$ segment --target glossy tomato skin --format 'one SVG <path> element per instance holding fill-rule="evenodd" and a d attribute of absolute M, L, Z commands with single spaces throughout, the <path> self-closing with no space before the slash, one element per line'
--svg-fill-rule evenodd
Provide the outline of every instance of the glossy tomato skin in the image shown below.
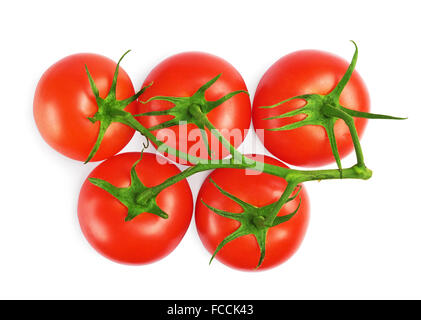
<path fill-rule="evenodd" d="M 228 62 L 214 55 L 201 52 L 185 52 L 171 56 L 160 63 L 149 73 L 143 85 L 153 84 L 142 96 L 143 101 L 155 96 L 164 96 L 187 97 L 192 95 L 203 85 L 221 73 L 221 77 L 206 91 L 205 96 L 206 100 L 214 101 L 236 90 L 247 90 L 245 83 L 239 72 Z M 208 118 L 217 129 L 235 130 L 241 134 L 235 139 L 229 136 L 226 131 L 221 133 L 230 140 L 237 148 L 244 139 L 251 122 L 251 105 L 249 96 L 244 93 L 240 93 L 217 107 L 208 114 Z M 175 141 L 167 141 L 167 144 L 189 154 L 208 158 L 201 136 L 197 136 L 191 131 L 197 126 L 189 124 L 153 131 L 156 136 L 160 131 L 171 130 L 175 137 Z M 173 105 L 169 102 L 163 101 L 152 101 L 141 106 L 141 113 L 145 112 L 169 109 Z M 139 122 L 147 128 L 159 124 L 172 118 L 171 116 L 143 116 L 138 118 Z M 219 144 L 216 138 L 212 143 L 217 159 L 221 159 L 228 155 L 228 151 Z M 184 160 L 176 158 L 170 155 L 169 158 L 183 164 L 188 164 Z M 207 130 L 208 140 L 211 141 L 212 135 Z M 200 148 L 205 151 L 201 154 L 195 152 Z M 191 141 L 186 141 L 185 129 Z"/>
<path fill-rule="evenodd" d="M 149 213 L 143 213 L 126 223 L 127 209 L 121 202 L 105 191 L 86 180 L 80 191 L 78 206 L 78 216 L 82 231 L 88 241 L 99 253 L 112 260 L 120 263 L 136 265 L 150 263 L 163 258 L 174 250 L 184 236 L 191 220 L 193 208 L 193 201 L 190 188 L 186 180 L 181 181 L 162 191 L 157 198 L 157 205 L 168 214 L 169 218 L 165 219 Z M 140 158 L 140 153 L 124 153 L 115 156 L 102 163 L 90 173 L 88 177 L 93 177 L 103 179 L 118 187 L 128 187 L 130 183 L 130 172 L 132 165 Z M 176 166 L 168 162 L 163 165 L 158 162 L 155 154 L 144 153 L 142 159 L 136 167 L 136 171 L 140 179 L 145 186 L 150 187 L 158 184 L 180 172 Z M 161 156 L 159 162 L 166 161 Z"/>
<path fill-rule="evenodd" d="M 206 179 L 199 192 L 196 204 L 195 215 L 195 220 L 198 233 L 202 242 L 208 251 L 212 254 L 220 242 L 239 227 L 240 222 L 220 216 L 207 208 L 201 201 L 202 200 L 209 205 L 226 211 L 238 213 L 242 212 L 241 206 L 220 193 L 210 181 Z M 253 205 L 260 207 L 275 202 L 281 195 L 286 186 L 284 179 L 267 174 L 249 175 L 250 171 L 244 170 L 222 168 L 214 170 L 209 176 L 221 187 L 228 192 Z M 257 271 L 268 269 L 281 264 L 293 255 L 300 245 L 305 234 L 309 219 L 309 200 L 304 186 L 300 193 L 302 200 L 300 209 L 291 220 L 269 229 L 266 246 L 266 256 L 261 266 Z M 225 245 L 216 255 L 216 259 L 230 267 L 246 271 L 254 271 L 259 260 L 260 252 L 256 239 L 253 235 L 247 235 L 236 239 Z M 294 211 L 300 202 L 298 198 L 286 204 L 279 212 L 278 216 L 286 215 Z M 271 164 L 286 167 L 284 164 L 273 158 L 266 156 L 258 155 L 248 157 Z"/>
<path fill-rule="evenodd" d="M 97 54 L 83 53 L 68 56 L 52 65 L 42 76 L 37 86 L 34 99 L 33 107 L 35 122 L 44 140 L 53 148 L 62 154 L 70 158 L 81 161 L 86 160 L 97 139 L 99 128 L 99 122 L 93 124 L 87 118 L 93 116 L 98 109 L 96 101 L 91 89 L 85 67 L 87 66 L 98 88 L 100 97 L 105 98 L 109 91 L 116 66 L 115 62 L 108 58 Z M 98 151 L 91 161 L 97 161 L 105 159 L 119 152 L 130 140 L 134 133 L 134 129 L 119 123 L 112 123 L 108 129 Z M 135 93 L 131 80 L 125 71 L 120 67 L 117 85 L 116 97 L 120 100 L 128 98 Z M 125 110 L 135 115 L 139 106 L 137 101 L 127 106 Z"/>
<path fill-rule="evenodd" d="M 304 100 L 294 100 L 272 109 L 263 109 L 258 107 L 273 105 L 286 99 L 303 94 L 319 94 L 326 95 L 333 90 L 348 68 L 349 63 L 340 57 L 326 52 L 313 50 L 302 50 L 287 55 L 275 62 L 266 72 L 260 81 L 254 97 L 252 114 L 254 127 L 268 151 L 281 160 L 293 165 L 315 167 L 335 162 L 327 135 L 323 127 L 317 126 L 308 126 L 286 131 L 269 131 L 263 129 L 276 128 L 303 119 L 303 115 L 283 119 L 263 120 L 266 118 L 279 115 L 306 105 Z M 369 95 L 363 80 L 355 70 L 351 78 L 340 97 L 340 102 L 342 106 L 359 111 L 368 112 L 370 107 Z M 345 158 L 353 149 L 352 140 L 348 128 L 342 120 L 338 120 L 334 128 L 340 156 Z M 366 125 L 366 119 L 354 118 L 358 133 L 360 137 Z"/>

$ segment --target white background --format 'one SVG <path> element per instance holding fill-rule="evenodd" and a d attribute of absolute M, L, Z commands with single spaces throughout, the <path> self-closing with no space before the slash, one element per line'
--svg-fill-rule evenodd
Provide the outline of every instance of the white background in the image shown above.
<path fill-rule="evenodd" d="M 419 1 L 216 1 L 75 1 L 3 1 L 0 10 L 1 48 L 0 52 L 1 136 L 0 269 L 0 298 L 85 298 L 184 299 L 407 298 L 421 298 L 421 217 L 419 188 L 421 135 L 417 125 L 421 120 L 420 101 L 421 48 L 419 37 L 421 28 Z M 327 181 L 306 183 L 311 199 L 311 221 L 306 237 L 299 251 L 286 263 L 267 272 L 249 273 L 232 270 L 216 261 L 208 267 L 209 255 L 200 242 L 193 223 L 178 248 L 166 258 L 151 265 L 132 267 L 110 262 L 95 252 L 83 238 L 77 219 L 77 199 L 81 184 L 96 164 L 85 165 L 62 156 L 47 146 L 38 133 L 32 115 L 32 102 L 35 86 L 45 69 L 64 56 L 79 52 L 100 53 L 116 60 L 126 49 L 133 49 L 122 64 L 138 90 L 149 71 L 162 59 L 180 51 L 199 50 L 219 55 L 232 63 L 242 74 L 252 96 L 260 78 L 268 67 L 283 55 L 296 50 L 311 48 L 333 52 L 349 60 L 354 52 L 350 39 L 357 41 L 360 51 L 357 68 L 369 88 L 373 112 L 410 117 L 405 121 L 370 121 L 362 142 L 367 165 L 375 172 L 369 181 Z M 205 175 L 189 179 L 195 196 Z M 138 134 L 124 150 L 138 150 L 142 139 Z M 344 164 L 353 165 L 354 157 L 344 159 Z"/>

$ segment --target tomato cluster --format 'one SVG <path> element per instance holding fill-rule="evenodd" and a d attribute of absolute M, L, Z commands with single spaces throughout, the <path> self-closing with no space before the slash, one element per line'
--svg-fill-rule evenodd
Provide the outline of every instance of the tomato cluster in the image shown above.
<path fill-rule="evenodd" d="M 320 179 L 317 174 L 291 180 L 291 173 L 298 175 L 300 171 L 290 170 L 283 162 L 297 166 L 315 167 L 335 161 L 335 146 L 341 158 L 357 147 L 352 128 L 361 136 L 369 109 L 368 91 L 357 72 L 349 73 L 348 64 L 341 58 L 326 52 L 307 50 L 292 53 L 276 61 L 262 77 L 256 91 L 252 108 L 245 83 L 239 72 L 225 60 L 207 53 L 191 52 L 176 54 L 159 63 L 145 79 L 143 89 L 137 94 L 127 73 L 114 61 L 97 54 L 78 54 L 69 56 L 52 65 L 42 76 L 36 89 L 34 101 L 34 117 L 41 135 L 49 145 L 67 157 L 82 161 L 104 161 L 91 172 L 81 188 L 78 207 L 79 222 L 86 239 L 101 254 L 114 261 L 130 264 L 150 263 L 168 255 L 181 241 L 190 223 L 193 212 L 193 197 L 186 177 L 196 172 L 213 169 L 203 184 L 196 199 L 195 220 L 198 234 L 205 247 L 221 262 L 231 267 L 244 270 L 266 269 L 281 264 L 295 253 L 304 237 L 309 219 L 309 200 L 301 181 Z M 236 149 L 243 141 L 252 119 L 265 148 L 278 159 L 261 155 L 240 155 Z M 131 139 L 136 129 L 146 136 L 165 157 L 145 152 L 117 154 Z M 340 178 L 348 174 L 361 179 L 365 177 L 352 168 L 347 170 L 332 169 L 332 178 Z M 331 110 L 352 113 L 356 116 L 355 127 L 350 126 L 347 116 L 342 117 Z M 191 166 L 183 172 L 167 159 Z M 226 157 L 230 155 L 242 158 L 238 165 Z M 348 72 L 349 76 L 341 91 L 336 90 Z M 248 166 L 247 161 L 262 165 L 259 170 Z M 326 96 L 327 103 L 315 103 Z M 233 130 L 240 133 L 238 137 L 231 134 Z M 211 164 L 204 164 L 203 160 L 211 160 Z M 320 120 L 314 115 L 321 113 Z"/>

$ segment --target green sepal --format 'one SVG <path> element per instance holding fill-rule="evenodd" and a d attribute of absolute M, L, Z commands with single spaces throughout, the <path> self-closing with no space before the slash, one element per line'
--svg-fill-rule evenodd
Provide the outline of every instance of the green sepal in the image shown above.
<path fill-rule="evenodd" d="M 250 232 L 246 230 L 246 229 L 242 224 L 239 228 L 229 235 L 218 245 L 213 254 L 209 262 L 209 266 L 211 264 L 216 255 L 227 243 L 232 241 L 240 237 L 245 236 L 251 234 Z"/>
<path fill-rule="evenodd" d="M 270 106 L 262 106 L 259 108 L 275 108 L 282 105 L 287 102 L 297 99 L 305 100 L 306 104 L 302 107 L 279 115 L 266 118 L 264 120 L 287 118 L 302 114 L 307 117 L 299 121 L 279 127 L 266 129 L 272 131 L 277 131 L 290 130 L 309 125 L 323 126 L 328 137 L 334 158 L 338 167 L 342 175 L 342 168 L 341 161 L 334 132 L 334 125 L 338 119 L 344 120 L 350 131 L 356 153 L 358 164 L 364 166 L 364 161 L 363 156 L 353 117 L 373 119 L 390 119 L 401 120 L 406 118 L 362 112 L 349 109 L 340 105 L 339 100 L 340 96 L 350 79 L 355 68 L 358 56 L 358 48 L 355 42 L 351 41 L 355 47 L 355 51 L 351 62 L 346 72 L 333 90 L 328 95 L 310 94 L 305 94 L 292 97 Z"/>
<path fill-rule="evenodd" d="M 377 119 L 396 120 L 405 120 L 409 118 L 405 117 L 398 117 L 380 114 L 378 114 L 363 112 L 346 108 L 346 107 L 341 106 L 341 110 L 345 112 L 349 115 L 353 117 L 371 119 Z"/>
<path fill-rule="evenodd" d="M 264 261 L 266 249 L 266 243 L 267 233 L 270 228 L 288 221 L 298 212 L 301 202 L 292 213 L 284 216 L 276 216 L 274 222 L 269 222 L 271 217 L 273 216 L 278 204 L 278 201 L 262 207 L 257 207 L 246 202 L 222 189 L 215 181 L 210 178 L 209 181 L 225 196 L 237 203 L 244 210 L 240 213 L 235 213 L 222 210 L 209 205 L 201 199 L 201 201 L 208 209 L 225 218 L 235 220 L 240 222 L 240 226 L 232 233 L 230 234 L 219 243 L 212 256 L 209 263 L 210 264 L 221 249 L 228 243 L 240 237 L 248 235 L 254 235 L 260 250 L 260 257 L 256 267 L 257 270 Z M 286 202 L 290 202 L 296 198 L 301 190 L 301 186 L 295 194 L 288 198 Z"/>
<path fill-rule="evenodd" d="M 143 213 L 149 213 L 154 214 L 162 218 L 167 219 L 168 215 L 157 205 L 156 198 L 157 195 L 153 188 L 146 187 L 140 180 L 135 169 L 138 163 L 142 160 L 142 155 L 133 165 L 130 172 L 131 178 L 131 182 L 129 187 L 123 188 L 117 187 L 104 180 L 96 178 L 89 178 L 90 183 L 104 190 L 120 201 L 128 210 L 125 221 L 129 221 Z"/>
<path fill-rule="evenodd" d="M 258 263 L 255 269 L 257 269 L 260 267 L 264 260 L 266 252 L 266 241 L 267 237 L 268 229 L 262 229 L 264 230 L 259 230 L 258 232 L 254 234 L 255 237 L 260 249 L 260 255 Z"/>
<path fill-rule="evenodd" d="M 99 91 L 88 69 L 87 65 L 84 66 L 88 77 L 92 92 L 95 97 L 98 109 L 94 116 L 87 119 L 93 123 L 100 121 L 100 127 L 97 139 L 88 156 L 84 163 L 89 162 L 94 156 L 98 150 L 108 128 L 113 122 L 117 122 L 127 124 L 127 119 L 132 116 L 130 113 L 124 110 L 128 105 L 138 99 L 151 84 L 142 88 L 141 90 L 134 95 L 124 100 L 116 100 L 116 94 L 117 80 L 119 71 L 119 67 L 122 60 L 131 50 L 127 50 L 119 60 L 116 67 L 110 89 L 106 97 L 102 99 L 99 94 Z"/>
<path fill-rule="evenodd" d="M 164 115 L 171 116 L 172 118 L 157 125 L 148 128 L 148 130 L 153 131 L 178 125 L 181 123 L 189 124 L 195 124 L 201 131 L 202 138 L 210 157 L 212 157 L 212 155 L 207 135 L 205 129 L 207 126 L 207 114 L 220 105 L 234 96 L 241 93 L 248 94 L 248 91 L 240 90 L 232 92 L 215 101 L 208 101 L 205 97 L 206 90 L 208 89 L 220 78 L 221 74 L 219 74 L 200 87 L 192 96 L 186 97 L 156 96 L 144 101 L 139 101 L 145 105 L 151 101 L 165 101 L 170 102 L 174 105 L 168 109 L 164 110 L 146 112 L 135 115 L 136 117 L 141 116 L 160 116 Z"/>
<path fill-rule="evenodd" d="M 282 223 L 289 221 L 298 211 L 301 205 L 301 197 L 299 200 L 299 203 L 296 209 L 291 213 L 287 215 L 281 216 L 276 216 L 273 223 L 272 222 L 272 227 L 276 226 Z"/>

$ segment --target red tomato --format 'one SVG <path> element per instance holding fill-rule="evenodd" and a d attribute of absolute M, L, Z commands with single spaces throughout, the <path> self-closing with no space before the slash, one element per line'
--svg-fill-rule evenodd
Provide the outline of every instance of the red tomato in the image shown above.
<path fill-rule="evenodd" d="M 144 212 L 129 221 L 125 221 L 128 210 L 123 204 L 109 193 L 86 180 L 81 189 L 78 206 L 78 215 L 81 228 L 88 242 L 100 253 L 106 257 L 117 262 L 129 264 L 143 264 L 152 262 L 164 257 L 174 250 L 181 240 L 186 232 L 192 217 L 193 205 L 191 190 L 185 179 L 163 190 L 157 197 L 157 205 L 169 215 L 168 219 L 164 219 L 153 214 Z M 114 156 L 102 163 L 92 171 L 88 178 L 92 177 L 105 180 L 117 187 L 129 187 L 131 179 L 130 174 L 132 165 L 140 158 L 140 153 L 125 153 Z M 142 159 L 137 165 L 135 170 L 141 182 L 147 187 L 151 187 L 161 183 L 168 178 L 181 172 L 175 165 L 169 163 L 161 164 L 157 161 L 156 154 L 144 153 Z M 161 162 L 166 160 L 158 156 Z"/>
<path fill-rule="evenodd" d="M 212 207 L 229 212 L 241 213 L 242 209 L 237 203 L 222 194 L 207 178 L 199 191 L 196 204 L 195 217 L 197 229 L 201 240 L 209 252 L 213 253 L 221 241 L 240 227 L 240 222 L 220 216 L 206 207 L 201 200 Z M 266 206 L 278 200 L 286 187 L 286 181 L 282 178 L 263 173 L 256 175 L 252 175 L 245 170 L 220 168 L 213 171 L 208 177 L 214 180 L 221 188 L 242 200 L 258 207 Z M 290 220 L 269 229 L 267 236 L 265 259 L 258 270 L 267 269 L 278 265 L 289 259 L 298 248 L 305 234 L 309 218 L 309 201 L 304 186 L 300 192 L 301 200 L 301 205 L 298 211 Z M 245 270 L 254 270 L 259 262 L 260 250 L 254 235 L 247 235 L 238 238 L 226 244 L 217 254 L 215 258 L 230 267 Z M 292 213 L 297 207 L 299 203 L 299 196 L 283 206 L 277 216 L 282 216 Z M 259 155 L 248 157 L 271 164 L 286 167 L 284 164 L 275 159 L 266 156 Z"/>
<path fill-rule="evenodd" d="M 276 128 L 302 119 L 306 116 L 300 115 L 289 118 L 268 120 L 263 119 L 279 115 L 301 107 L 305 105 L 305 101 L 301 99 L 293 100 L 272 109 L 263 109 L 258 107 L 273 105 L 286 99 L 303 94 L 320 94 L 325 95 L 331 92 L 345 73 L 349 64 L 348 62 L 337 56 L 325 52 L 313 50 L 304 50 L 292 53 L 281 58 L 270 67 L 260 81 L 256 91 L 253 106 L 253 125 L 268 151 L 281 160 L 293 165 L 302 166 L 319 166 L 334 162 L 334 159 L 328 138 L 324 128 L 320 126 L 306 126 L 291 130 L 279 131 L 257 130 L 261 129 Z M 354 71 L 350 80 L 340 96 L 340 102 L 342 106 L 359 111 L 368 112 L 370 104 L 367 90 L 360 75 Z M 353 144 L 348 128 L 340 118 L 335 124 L 334 130 L 340 156 L 344 157 L 353 150 Z M 354 118 L 357 131 L 360 137 L 365 127 L 367 120 L 362 118 Z"/>
<path fill-rule="evenodd" d="M 171 56 L 160 63 L 152 70 L 145 80 L 144 85 L 153 84 L 142 96 L 143 101 L 155 96 L 165 96 L 186 97 L 191 96 L 202 86 L 221 73 L 223 75 L 207 90 L 205 96 L 206 100 L 214 101 L 234 91 L 247 89 L 243 79 L 237 70 L 225 60 L 210 54 L 199 52 L 186 52 Z M 221 133 L 237 147 L 241 144 L 250 125 L 251 117 L 251 106 L 249 96 L 243 92 L 231 98 L 208 113 L 208 119 L 219 130 L 224 129 L 229 131 Z M 165 130 L 170 130 L 174 138 L 167 141 L 167 145 L 194 156 L 199 156 L 203 158 L 209 158 L 202 137 L 194 134 L 193 129 L 198 128 L 193 124 L 189 124 L 152 131 L 156 137 Z M 157 116 L 142 116 L 138 118 L 139 122 L 147 128 L 151 127 L 171 119 L 173 117 L 166 115 Z M 167 101 L 155 101 L 140 106 L 142 113 L 168 109 L 174 105 Z M 211 149 L 215 154 L 215 159 L 222 159 L 230 153 L 220 145 L 219 141 L 215 139 L 212 143 Z M 229 130 L 237 129 L 237 138 L 230 137 Z M 173 160 L 183 164 L 187 164 L 184 160 L 169 156 Z M 207 131 L 208 142 L 212 135 Z M 190 141 L 186 141 L 190 133 L 192 135 Z M 200 154 L 199 150 L 205 151 Z"/>
<path fill-rule="evenodd" d="M 34 99 L 34 113 L 35 121 L 44 140 L 53 148 L 67 157 L 82 161 L 86 160 L 97 139 L 100 126 L 99 122 L 91 123 L 87 118 L 93 116 L 98 108 L 85 68 L 86 64 L 98 88 L 101 97 L 105 98 L 110 88 L 116 66 L 115 62 L 103 56 L 95 54 L 82 53 L 68 56 L 52 65 L 42 76 L 37 86 Z M 102 160 L 119 152 L 130 140 L 134 133 L 134 129 L 119 123 L 113 123 L 107 130 L 100 147 L 92 161 Z M 121 100 L 131 97 L 135 93 L 131 80 L 121 66 L 117 82 L 116 98 Z M 125 110 L 133 114 L 137 112 L 138 102 L 136 101 L 127 106 Z"/>

